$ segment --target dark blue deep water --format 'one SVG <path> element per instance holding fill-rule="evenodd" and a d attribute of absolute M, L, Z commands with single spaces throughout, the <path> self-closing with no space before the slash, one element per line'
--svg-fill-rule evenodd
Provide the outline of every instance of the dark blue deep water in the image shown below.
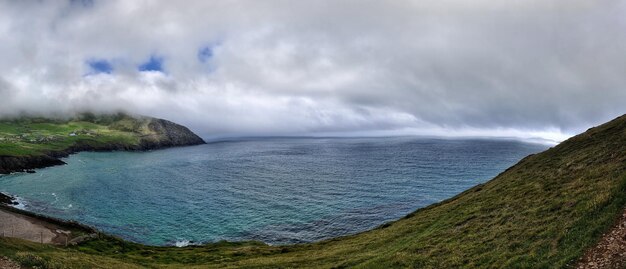
<path fill-rule="evenodd" d="M 36 174 L 17 174 L 0 177 L 0 191 L 20 196 L 28 210 L 66 219 L 71 219 L 94 226 L 104 231 L 133 241 L 155 245 L 214 242 L 221 240 L 258 240 L 273 244 L 301 243 L 360 232 L 399 218 L 419 208 L 451 197 L 473 186 L 488 180 L 529 154 L 544 150 L 548 146 L 505 140 L 454 140 L 402 137 L 398 138 L 287 138 L 257 139 L 212 143 L 206 145 L 145 152 L 81 153 L 66 159 L 67 165 L 38 170 Z"/>

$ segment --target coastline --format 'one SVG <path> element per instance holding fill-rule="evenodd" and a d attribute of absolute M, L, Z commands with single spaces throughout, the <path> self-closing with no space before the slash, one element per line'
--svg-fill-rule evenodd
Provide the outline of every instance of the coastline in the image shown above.
<path fill-rule="evenodd" d="M 57 245 L 74 245 L 87 240 L 103 237 L 116 237 L 104 233 L 93 227 L 76 221 L 60 219 L 29 211 L 25 209 L 19 208 L 20 204 L 18 198 L 9 194 L 0 192 L 0 217 L 17 219 L 25 228 L 10 222 L 0 221 L 0 236 L 5 237 L 13 237 L 31 241 Z M 59 159 L 67 156 L 81 152 L 103 152 L 126 151 L 145 151 L 179 147 L 192 146 L 206 144 L 203 140 L 189 142 L 185 144 L 163 144 L 144 142 L 137 146 L 127 146 L 116 144 L 111 144 L 103 147 L 79 146 L 75 146 L 63 151 L 52 152 L 49 156 L 0 156 L 0 176 L 13 173 L 36 173 L 32 169 L 37 169 L 67 164 Z M 19 166 L 14 169 L 3 168 L 4 162 L 7 158 L 16 158 L 22 160 L 18 162 Z M 33 229 L 42 232 L 47 229 L 49 232 L 47 238 L 50 240 L 42 240 L 41 237 L 45 237 L 40 233 L 39 237 L 33 234 Z M 11 236 L 5 231 L 17 230 L 16 227 L 27 231 L 22 231 L 22 236 Z M 40 162 L 43 159 L 52 161 Z M 33 162 L 28 162 L 29 158 L 32 158 Z"/>
<path fill-rule="evenodd" d="M 4 198 L 9 197 L 14 204 L 4 203 L 0 203 L 0 209 L 13 213 L 22 215 L 28 217 L 34 218 L 51 223 L 51 224 L 63 226 L 73 229 L 79 229 L 87 232 L 94 233 L 102 233 L 95 228 L 75 221 L 69 221 L 47 216 L 18 208 L 15 207 L 15 198 L 4 193 L 0 193 L 0 197 Z"/>
<path fill-rule="evenodd" d="M 0 206 L 4 205 L 5 206 L 14 206 L 19 204 L 16 200 L 16 198 L 6 194 L 0 192 Z"/>
<path fill-rule="evenodd" d="M 61 151 L 54 151 L 50 152 L 45 155 L 33 156 L 0 156 L 0 175 L 21 172 L 33 173 L 33 170 L 43 168 L 61 165 L 65 165 L 66 163 L 60 159 L 81 152 L 103 152 L 126 151 L 145 151 L 154 150 L 177 147 L 201 145 L 207 143 L 202 140 L 200 141 L 193 141 L 183 144 L 161 144 L 145 142 L 140 143 L 139 145 L 131 146 L 119 144 L 109 144 L 102 146 L 94 146 L 86 144 L 78 144 Z"/>
<path fill-rule="evenodd" d="M 525 158 L 490 180 L 467 190 L 453 197 L 417 210 L 402 218 L 361 233 L 303 245 L 271 246 L 256 241 L 244 242 L 219 242 L 181 248 L 149 246 L 120 239 L 101 233 L 77 247 L 54 247 L 7 239 L 0 240 L 4 256 L 19 261 L 21 255 L 30 255 L 46 261 L 82 268 L 242 268 L 345 268 L 349 267 L 390 268 L 421 267 L 427 268 L 486 267 L 493 263 L 511 267 L 570 267 L 581 261 L 591 264 L 615 257 L 612 253 L 602 253 L 589 249 L 597 245 L 600 252 L 606 250 L 605 242 L 612 243 L 619 234 L 610 232 L 612 227 L 621 226 L 619 218 L 623 214 L 626 203 L 626 172 L 623 168 L 626 161 L 626 118 L 620 117 L 615 120 L 589 130 L 545 151 Z M 588 249 L 591 254 L 581 258 Z M 27 215 L 23 210 L 10 209 Z"/>
<path fill-rule="evenodd" d="M 0 235 L 3 237 L 9 237 L 18 238 L 38 243 L 58 245 L 73 245 L 92 238 L 97 238 L 101 233 L 97 229 L 74 221 L 68 221 L 47 216 L 21 209 L 16 207 L 20 203 L 17 203 L 15 198 L 4 193 L 0 193 Z"/>
<path fill-rule="evenodd" d="M 102 236 L 113 237 L 105 234 L 93 227 L 74 221 L 65 220 L 36 213 L 20 208 L 18 198 L 9 194 L 0 192 L 0 236 L 4 237 L 13 237 L 36 242 L 59 245 L 77 244 L 86 240 L 97 238 Z M 86 144 L 78 144 L 61 151 L 53 151 L 45 155 L 37 156 L 0 156 L 0 175 L 23 172 L 30 173 L 35 173 L 34 169 L 43 168 L 67 164 L 59 159 L 81 152 L 143 151 L 207 144 L 206 142 L 199 138 L 194 140 L 160 143 L 156 143 L 143 139 L 139 145 L 108 144 L 101 146 L 93 146 Z M 11 236 L 7 231 L 11 231 Z"/>
<path fill-rule="evenodd" d="M 167 120 L 147 117 L 134 118 L 122 115 L 117 124 L 122 126 L 110 127 L 113 123 L 106 125 L 96 125 L 109 131 L 114 129 L 117 133 L 100 136 L 93 136 L 91 129 L 98 129 L 90 125 L 80 135 L 75 133 L 76 127 L 72 129 L 68 128 L 67 132 L 73 132 L 69 135 L 74 138 L 64 143 L 52 140 L 54 142 L 38 142 L 34 139 L 23 142 L 24 133 L 7 131 L 7 132 L 22 139 L 12 143 L 17 143 L 17 149 L 3 151 L 0 155 L 0 174 L 8 174 L 16 172 L 27 172 L 31 173 L 36 169 L 66 164 L 62 159 L 72 154 L 86 151 L 99 152 L 122 151 L 145 151 L 175 147 L 207 144 L 204 140 L 186 127 Z M 38 144 L 37 150 L 23 150 L 32 147 L 33 143 Z M 17 126 L 28 128 L 30 123 L 21 123 Z M 130 128 L 122 123 L 129 121 L 133 124 Z M 124 137 L 130 137 L 133 139 L 119 139 L 120 134 Z M 62 135 L 57 132 L 50 135 Z M 93 125 L 97 123 L 89 122 Z M 45 128 L 41 130 L 47 131 Z"/>

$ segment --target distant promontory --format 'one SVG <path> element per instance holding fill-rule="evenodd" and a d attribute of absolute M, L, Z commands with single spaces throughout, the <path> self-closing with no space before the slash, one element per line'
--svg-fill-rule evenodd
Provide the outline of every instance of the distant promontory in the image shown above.
<path fill-rule="evenodd" d="M 63 118 L 23 117 L 0 120 L 0 174 L 28 171 L 33 169 L 65 164 L 60 159 L 74 153 L 85 151 L 140 151 L 172 147 L 204 144 L 205 141 L 186 127 L 163 119 L 141 116 L 133 116 L 122 113 L 103 115 L 97 115 L 90 113 L 84 113 L 73 117 Z"/>

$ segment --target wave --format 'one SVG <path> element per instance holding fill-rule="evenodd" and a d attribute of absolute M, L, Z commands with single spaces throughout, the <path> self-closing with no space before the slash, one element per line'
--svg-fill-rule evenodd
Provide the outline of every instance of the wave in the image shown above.
<path fill-rule="evenodd" d="M 177 241 L 173 244 L 177 247 L 186 247 L 192 244 L 191 241 L 187 240 L 181 240 Z"/>
<path fill-rule="evenodd" d="M 17 202 L 17 204 L 12 205 L 12 207 L 23 210 L 26 210 L 26 204 L 27 206 L 26 200 L 18 196 L 12 196 L 14 200 L 14 202 Z"/>

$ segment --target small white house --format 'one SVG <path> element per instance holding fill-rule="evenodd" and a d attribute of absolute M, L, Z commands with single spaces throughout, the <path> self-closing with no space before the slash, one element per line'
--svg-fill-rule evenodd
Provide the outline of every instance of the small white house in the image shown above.
<path fill-rule="evenodd" d="M 70 133 L 69 136 L 77 136 L 77 134 L 75 133 Z"/>

